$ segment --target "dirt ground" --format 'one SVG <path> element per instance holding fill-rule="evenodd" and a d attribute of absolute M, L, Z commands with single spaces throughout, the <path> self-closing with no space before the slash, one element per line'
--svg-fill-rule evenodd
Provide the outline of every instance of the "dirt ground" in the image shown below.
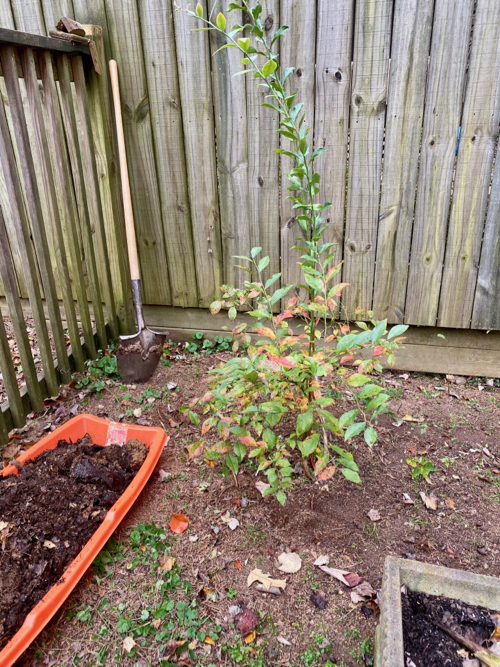
<path fill-rule="evenodd" d="M 392 414 L 380 418 L 379 441 L 371 451 L 360 441 L 354 452 L 363 483 L 359 488 L 340 476 L 313 484 L 298 477 L 284 508 L 273 498 L 263 498 L 254 484 L 259 480 L 248 471 L 225 478 L 201 459 L 187 460 L 186 447 L 201 439 L 200 427 L 192 424 L 178 409 L 204 393 L 206 374 L 224 355 L 173 355 L 171 367 L 160 366 L 151 383 L 130 388 L 111 380 L 99 396 L 77 388 L 69 391 L 64 402 L 50 406 L 7 446 L 9 455 L 78 412 L 87 412 L 110 419 L 162 426 L 171 436 L 154 475 L 118 531 L 103 574 L 96 571 L 85 578 L 19 665 L 95 665 L 99 664 L 172 665 L 158 640 L 141 634 L 139 620 L 132 635 L 136 645 L 130 654 L 122 646 L 130 631 L 131 619 L 144 618 L 158 601 L 155 597 L 156 569 L 131 563 L 139 524 L 145 536 L 153 523 L 163 531 L 162 544 L 191 588 L 192 603 L 207 620 L 206 627 L 215 627 L 215 640 L 200 641 L 195 650 L 195 661 L 176 664 L 224 665 L 296 665 L 336 667 L 370 666 L 377 615 L 376 604 L 352 603 L 349 588 L 314 565 L 319 556 L 329 557 L 329 566 L 358 574 L 375 589 L 380 589 L 384 557 L 394 555 L 500 577 L 500 449 L 497 436 L 500 419 L 500 391 L 493 381 L 404 373 L 384 372 L 383 379 L 390 394 Z M 247 576 L 255 567 L 287 584 L 279 596 L 247 586 Z M 253 610 L 259 618 L 256 634 L 247 645 L 233 623 L 236 607 Z M 302 558 L 302 568 L 294 574 L 284 574 L 276 568 L 278 555 L 292 551 Z M 423 456 L 436 467 L 427 480 L 413 479 L 407 459 L 417 460 Z M 191 522 L 188 531 L 176 536 L 168 527 L 172 513 L 184 513 Z M 419 493 L 435 498 L 436 509 L 427 508 Z M 327 602 L 321 610 L 311 599 L 311 593 Z M 240 524 L 232 531 L 226 521 L 235 517 Z M 374 521 L 367 516 L 372 509 L 381 517 Z M 346 411 L 350 402 L 346 398 L 340 409 Z M 139 548 L 148 553 L 145 541 Z"/>

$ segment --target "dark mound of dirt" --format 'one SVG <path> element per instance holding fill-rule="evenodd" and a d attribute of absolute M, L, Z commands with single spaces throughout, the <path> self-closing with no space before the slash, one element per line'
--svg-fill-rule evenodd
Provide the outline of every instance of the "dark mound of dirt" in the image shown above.
<path fill-rule="evenodd" d="M 0 649 L 21 626 L 26 616 L 58 579 L 87 542 L 104 519 L 107 512 L 124 491 L 147 456 L 144 444 L 133 439 L 123 446 L 114 445 L 103 448 L 93 444 L 88 435 L 74 444 L 60 441 L 56 449 L 47 451 L 20 467 L 20 474 L 0 478 Z"/>
<path fill-rule="evenodd" d="M 406 595 L 402 595 L 403 628 L 405 656 L 409 657 L 416 667 L 463 667 L 464 658 L 458 652 L 462 647 L 444 631 L 434 625 L 433 620 L 448 627 L 464 637 L 481 645 L 489 639 L 496 626 L 491 617 L 492 612 L 482 607 L 469 605 L 457 600 L 408 591 Z"/>

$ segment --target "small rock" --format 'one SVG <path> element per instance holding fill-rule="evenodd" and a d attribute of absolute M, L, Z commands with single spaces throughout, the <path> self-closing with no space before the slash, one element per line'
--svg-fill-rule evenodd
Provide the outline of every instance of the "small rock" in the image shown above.
<path fill-rule="evenodd" d="M 484 556 L 486 556 L 488 555 L 488 551 L 486 546 L 478 546 L 477 549 L 478 553 Z"/>
<path fill-rule="evenodd" d="M 375 509 L 371 509 L 367 514 L 368 518 L 373 522 L 381 521 L 381 517 L 379 511 Z"/>

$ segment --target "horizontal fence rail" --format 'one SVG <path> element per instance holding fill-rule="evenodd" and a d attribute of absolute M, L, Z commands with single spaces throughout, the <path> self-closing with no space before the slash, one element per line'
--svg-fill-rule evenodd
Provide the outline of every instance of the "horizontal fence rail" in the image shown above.
<path fill-rule="evenodd" d="M 44 397 L 58 395 L 60 385 L 70 382 L 72 370 L 83 371 L 85 358 L 95 358 L 97 348 L 107 348 L 108 336 L 117 337 L 119 329 L 108 251 L 93 132 L 89 108 L 100 99 L 89 99 L 87 78 L 94 77 L 88 46 L 0 29 L 0 277 L 6 310 L 11 321 L 26 387 L 23 393 L 18 385 L 3 318 L 0 322 L 0 367 L 9 407 L 0 423 L 0 431 L 23 424 L 28 410 L 42 410 Z M 23 296 L 28 296 L 44 375 L 38 376 L 26 327 L 22 301 Z"/>

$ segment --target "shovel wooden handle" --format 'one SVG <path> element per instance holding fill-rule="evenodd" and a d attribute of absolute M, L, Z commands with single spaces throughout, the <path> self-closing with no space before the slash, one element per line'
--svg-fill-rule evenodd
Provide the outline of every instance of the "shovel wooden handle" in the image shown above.
<path fill-rule="evenodd" d="M 129 179 L 121 107 L 117 62 L 110 59 L 109 66 L 114 106 L 117 133 L 119 160 L 125 221 L 128 254 L 129 260 L 131 280 L 139 280 L 140 276 L 138 256 L 132 204 Z"/>

